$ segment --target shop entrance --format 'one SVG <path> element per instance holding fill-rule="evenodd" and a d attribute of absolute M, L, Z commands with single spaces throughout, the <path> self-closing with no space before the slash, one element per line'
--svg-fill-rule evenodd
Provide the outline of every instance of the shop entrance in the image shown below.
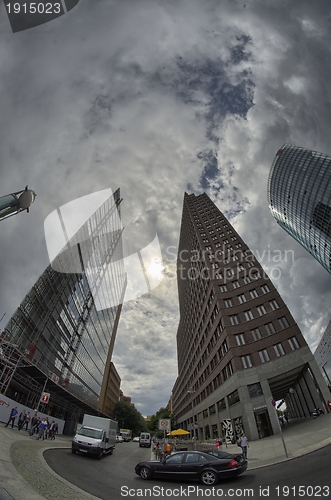
<path fill-rule="evenodd" d="M 273 435 L 273 432 L 269 416 L 267 409 L 262 409 L 254 412 L 256 424 L 258 432 L 259 439 L 260 439 Z"/>

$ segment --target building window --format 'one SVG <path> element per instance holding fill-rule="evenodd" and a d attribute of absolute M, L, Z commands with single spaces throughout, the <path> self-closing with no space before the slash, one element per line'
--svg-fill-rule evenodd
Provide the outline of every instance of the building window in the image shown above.
<path fill-rule="evenodd" d="M 226 308 L 231 307 L 233 306 L 232 299 L 227 299 L 223 301 L 225 302 L 224 303 Z"/>
<path fill-rule="evenodd" d="M 245 318 L 248 321 L 254 319 L 254 318 L 253 314 L 251 310 L 246 311 L 244 312 Z"/>
<path fill-rule="evenodd" d="M 226 409 L 226 405 L 225 398 L 224 398 L 217 403 L 218 411 L 221 411 Z"/>
<path fill-rule="evenodd" d="M 249 291 L 251 292 L 249 292 L 252 299 L 257 298 L 258 296 L 257 290 L 255 289 L 251 290 Z"/>
<path fill-rule="evenodd" d="M 262 285 L 261 288 L 262 292 L 265 294 L 270 292 L 270 290 L 268 286 L 269 285 Z"/>
<path fill-rule="evenodd" d="M 242 364 L 245 370 L 246 369 L 252 367 L 252 364 L 251 359 L 249 355 L 245 355 L 247 356 L 241 356 Z"/>
<path fill-rule="evenodd" d="M 238 315 L 232 315 L 228 318 L 230 318 L 231 325 L 237 325 L 239 324 L 239 320 Z"/>
<path fill-rule="evenodd" d="M 234 290 L 235 289 L 240 287 L 240 286 L 239 282 L 240 281 L 236 280 L 232 282 Z"/>
<path fill-rule="evenodd" d="M 216 409 L 215 405 L 213 405 L 209 407 L 209 414 L 212 415 L 216 413 Z"/>
<path fill-rule="evenodd" d="M 270 335 L 271 335 L 275 333 L 275 329 L 273 323 L 271 322 L 265 325 L 266 330 L 269 336 Z"/>
<path fill-rule="evenodd" d="M 207 418 L 208 416 L 208 409 L 205 409 L 203 412 L 203 418 Z"/>
<path fill-rule="evenodd" d="M 279 343 L 273 346 L 276 354 L 278 358 L 279 357 L 285 355 L 285 351 L 281 343 Z"/>
<path fill-rule="evenodd" d="M 246 275 L 243 279 L 244 284 L 249 284 L 251 281 L 249 277 L 247 276 Z"/>
<path fill-rule="evenodd" d="M 252 275 L 254 279 L 258 279 L 261 278 L 261 275 L 259 271 L 257 271 L 252 274 Z"/>
<path fill-rule="evenodd" d="M 253 338 L 254 341 L 258 340 L 262 338 L 262 336 L 260 332 L 259 328 L 256 328 L 252 330 L 251 331 Z"/>
<path fill-rule="evenodd" d="M 269 302 L 270 306 L 272 310 L 275 310 L 279 308 L 279 305 L 276 300 L 273 300 Z"/>
<path fill-rule="evenodd" d="M 261 385 L 258 381 L 257 383 L 251 384 L 247 386 L 248 388 L 250 398 L 257 397 L 263 395 L 263 393 Z"/>
<path fill-rule="evenodd" d="M 300 346 L 295 336 L 288 339 L 288 341 L 290 346 L 292 350 L 299 349 L 300 347 Z"/>
<path fill-rule="evenodd" d="M 238 299 L 240 304 L 242 304 L 246 302 L 247 300 L 245 296 L 245 294 L 240 294 L 242 295 L 238 295 Z"/>
<path fill-rule="evenodd" d="M 235 404 L 240 401 L 238 390 L 236 390 L 227 396 L 228 400 L 229 407 Z"/>
<path fill-rule="evenodd" d="M 268 361 L 270 361 L 270 359 L 267 349 L 264 349 L 260 351 L 259 350 L 259 354 L 261 362 L 264 363 Z"/>
<path fill-rule="evenodd" d="M 264 315 L 267 312 L 264 306 L 265 305 L 260 305 L 262 306 L 258 306 L 257 309 L 258 312 L 260 316 Z"/>
<path fill-rule="evenodd" d="M 287 317 L 283 317 L 278 319 L 281 329 L 284 329 L 289 327 L 289 324 L 286 318 Z"/>
<path fill-rule="evenodd" d="M 236 341 L 236 342 L 238 346 L 246 344 L 245 339 L 243 334 L 237 334 L 239 335 L 235 335 Z"/>
<path fill-rule="evenodd" d="M 222 292 L 226 292 L 227 290 L 227 286 L 225 285 L 220 285 L 220 291 Z"/>

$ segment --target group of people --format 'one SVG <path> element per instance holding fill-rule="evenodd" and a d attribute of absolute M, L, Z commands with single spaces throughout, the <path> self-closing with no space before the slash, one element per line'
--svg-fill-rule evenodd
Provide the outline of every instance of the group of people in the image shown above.
<path fill-rule="evenodd" d="M 38 439 L 48 439 L 55 440 L 55 437 L 58 431 L 58 425 L 53 419 L 50 423 L 48 417 L 39 417 L 36 411 L 31 419 L 30 412 L 26 412 L 25 408 L 19 415 L 17 407 L 15 407 L 11 410 L 8 421 L 5 427 L 11 426 L 13 429 L 16 418 L 18 417 L 18 421 L 17 426 L 19 431 L 25 427 L 26 432 L 30 424 L 30 430 L 29 432 L 30 436 L 36 435 Z"/>

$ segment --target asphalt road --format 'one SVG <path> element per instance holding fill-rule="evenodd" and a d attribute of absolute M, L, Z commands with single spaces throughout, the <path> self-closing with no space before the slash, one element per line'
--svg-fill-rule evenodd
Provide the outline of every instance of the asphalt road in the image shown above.
<path fill-rule="evenodd" d="M 100 461 L 92 458 L 76 454 L 72 455 L 71 450 L 61 449 L 48 450 L 44 453 L 44 457 L 51 468 L 62 477 L 89 493 L 103 500 L 114 500 L 126 498 L 215 498 L 226 497 L 230 498 L 277 499 L 321 499 L 331 498 L 331 477 L 330 473 L 331 453 L 331 445 L 299 458 L 271 466 L 249 470 L 237 478 L 220 482 L 213 488 L 204 486 L 199 483 L 191 482 L 184 483 L 180 482 L 155 480 L 144 481 L 135 474 L 134 469 L 137 462 L 150 458 L 150 449 L 139 448 L 138 443 L 118 443 L 112 456 L 103 457 Z"/>

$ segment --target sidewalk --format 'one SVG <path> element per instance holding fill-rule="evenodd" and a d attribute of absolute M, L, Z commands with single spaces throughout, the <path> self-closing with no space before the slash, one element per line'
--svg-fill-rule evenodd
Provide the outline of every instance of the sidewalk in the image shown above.
<path fill-rule="evenodd" d="M 50 469 L 43 457 L 43 450 L 54 447 L 71 448 L 71 438 L 67 436 L 57 436 L 56 441 L 38 441 L 30 437 L 23 431 L 19 432 L 16 428 L 5 428 L 3 423 L 0 423 L 0 500 L 50 500 L 54 499 L 69 500 L 96 500 L 96 497 L 89 495 L 60 477 Z M 331 444 L 331 412 L 315 419 L 307 418 L 291 421 L 283 427 L 282 433 L 287 455 L 280 434 L 249 443 L 248 454 L 248 469 L 254 469 L 292 459 Z M 235 445 L 222 446 L 222 450 L 232 452 L 238 452 L 239 448 Z"/>

